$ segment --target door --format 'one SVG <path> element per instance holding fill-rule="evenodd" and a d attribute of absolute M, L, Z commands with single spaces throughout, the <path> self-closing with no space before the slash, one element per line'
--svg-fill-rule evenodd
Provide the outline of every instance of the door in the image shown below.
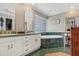
<path fill-rule="evenodd" d="M 23 37 L 24 38 L 23 36 L 19 36 L 17 37 L 13 37 L 12 40 L 11 49 L 12 47 L 12 56 L 19 56 L 23 54 L 23 39 L 24 41 Z"/>
<path fill-rule="evenodd" d="M 40 35 L 32 35 L 31 37 L 30 35 L 31 43 L 33 43 L 29 45 L 33 48 L 30 49 L 33 51 L 39 48 L 40 48 L 41 43 L 40 39 Z"/>
<path fill-rule="evenodd" d="M 39 47 L 41 46 L 41 35 L 39 34 L 37 35 L 35 35 L 35 40 L 34 38 L 35 44 L 38 48 Z"/>
<path fill-rule="evenodd" d="M 71 55 L 74 56 L 79 56 L 79 28 L 72 28 L 71 31 Z"/>
<path fill-rule="evenodd" d="M 11 54 L 10 41 L 8 38 L 0 38 L 0 56 L 10 56 Z"/>

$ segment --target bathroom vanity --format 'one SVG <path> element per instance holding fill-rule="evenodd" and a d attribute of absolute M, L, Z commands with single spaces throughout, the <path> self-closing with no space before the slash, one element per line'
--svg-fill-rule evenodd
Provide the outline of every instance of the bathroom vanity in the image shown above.
<path fill-rule="evenodd" d="M 23 56 L 28 54 L 40 48 L 41 44 L 41 38 L 40 40 L 41 35 L 39 34 L 13 34 L 9 35 L 1 35 L 0 38 L 0 56 L 21 56 L 19 55 Z"/>

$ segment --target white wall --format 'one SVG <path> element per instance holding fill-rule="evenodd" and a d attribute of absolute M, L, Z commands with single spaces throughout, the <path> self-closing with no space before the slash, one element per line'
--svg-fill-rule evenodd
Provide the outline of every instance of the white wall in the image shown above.
<path fill-rule="evenodd" d="M 64 32 L 66 29 L 65 30 L 66 26 L 65 20 L 66 21 L 65 19 L 67 15 L 65 14 L 67 13 L 61 13 L 63 14 L 59 14 L 49 17 L 46 24 L 46 31 L 49 32 Z M 78 16 L 75 18 L 77 27 L 79 27 L 79 16 Z M 60 24 L 56 24 L 56 19 L 60 19 Z M 70 18 L 72 18 L 71 16 Z"/>
<path fill-rule="evenodd" d="M 59 15 L 55 15 L 48 18 L 46 26 L 46 31 L 49 32 L 64 32 L 65 30 L 65 14 L 57 14 Z M 60 24 L 58 24 L 56 23 L 56 19 L 60 19 Z"/>
<path fill-rule="evenodd" d="M 25 22 L 24 24 L 25 20 L 25 12 L 24 14 L 25 10 L 25 6 L 20 4 L 17 4 L 15 8 L 15 14 L 16 18 L 15 16 L 16 22 L 15 20 L 16 24 L 15 27 L 16 31 L 21 32 L 19 31 L 23 31 L 24 33 L 25 29 Z"/>

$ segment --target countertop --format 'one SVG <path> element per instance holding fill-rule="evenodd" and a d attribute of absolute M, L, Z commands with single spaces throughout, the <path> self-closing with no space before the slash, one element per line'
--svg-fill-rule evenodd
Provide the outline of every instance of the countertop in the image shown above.
<path fill-rule="evenodd" d="M 29 33 L 25 34 L 0 34 L 0 38 L 3 37 L 9 37 L 20 36 L 25 36 L 32 35 L 41 34 L 39 33 Z"/>

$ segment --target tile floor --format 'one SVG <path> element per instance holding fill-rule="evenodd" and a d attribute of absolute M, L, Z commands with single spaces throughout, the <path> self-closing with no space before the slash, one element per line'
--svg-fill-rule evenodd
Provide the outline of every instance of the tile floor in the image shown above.
<path fill-rule="evenodd" d="M 35 52 L 30 55 L 33 56 L 44 56 L 49 53 L 54 52 L 63 52 L 69 54 L 70 54 L 70 48 L 68 47 L 63 48 L 65 47 L 59 47 L 57 48 L 42 48 Z"/>

